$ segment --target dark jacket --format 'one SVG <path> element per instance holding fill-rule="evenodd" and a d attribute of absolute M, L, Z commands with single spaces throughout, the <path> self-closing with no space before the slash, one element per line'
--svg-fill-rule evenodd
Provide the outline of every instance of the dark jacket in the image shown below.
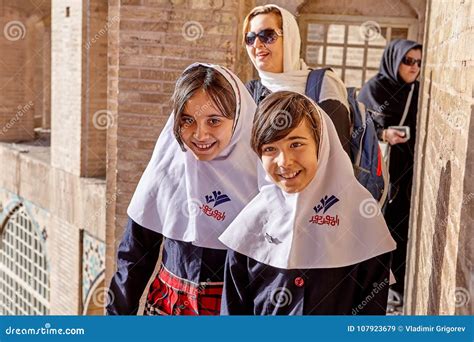
<path fill-rule="evenodd" d="M 386 253 L 356 264 L 344 267 L 320 269 L 280 269 L 261 263 L 234 251 L 229 251 L 226 262 L 224 287 L 221 310 L 221 315 L 351 315 L 355 314 L 366 315 L 384 315 L 386 311 L 389 283 L 390 253 Z"/>
<path fill-rule="evenodd" d="M 162 263 L 169 271 L 179 277 L 195 283 L 206 282 L 222 282 L 224 277 L 224 267 L 226 251 L 194 246 L 192 243 L 165 238 L 160 234 L 148 229 L 129 219 L 121 242 L 118 249 L 117 260 L 117 270 L 110 284 L 110 301 L 106 309 L 108 315 L 134 315 L 138 313 L 140 299 L 159 259 L 161 245 L 163 244 Z"/>
<path fill-rule="evenodd" d="M 392 287 L 399 292 L 403 292 L 404 288 L 405 270 L 407 251 L 410 206 L 412 185 L 417 113 L 419 89 L 419 81 L 414 81 L 414 90 L 406 119 L 403 125 L 410 127 L 410 138 L 407 142 L 391 146 L 389 171 L 391 185 L 389 195 L 389 200 L 386 206 L 384 214 L 387 224 L 397 244 L 397 249 L 393 255 L 393 268 L 397 283 Z M 412 41 L 399 39 L 391 41 L 385 49 L 378 74 L 368 81 L 361 90 L 358 100 L 365 104 L 367 108 L 382 114 L 373 116 L 380 140 L 382 131 L 390 126 L 399 126 L 412 84 L 405 83 L 400 77 L 398 71 L 402 60 L 408 51 L 415 48 L 422 49 L 421 45 Z"/>

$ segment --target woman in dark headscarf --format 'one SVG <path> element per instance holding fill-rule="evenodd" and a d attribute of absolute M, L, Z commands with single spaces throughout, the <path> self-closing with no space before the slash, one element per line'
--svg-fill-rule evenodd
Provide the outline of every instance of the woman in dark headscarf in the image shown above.
<path fill-rule="evenodd" d="M 392 268 L 397 282 L 391 289 L 403 295 L 408 233 L 408 229 L 414 157 L 414 148 L 416 132 L 416 120 L 419 86 L 419 82 L 416 80 L 420 73 L 422 50 L 422 45 L 413 41 L 397 39 L 390 42 L 386 48 L 380 66 L 379 73 L 367 82 L 362 88 L 358 99 L 366 105 L 368 109 L 372 110 L 379 140 L 388 143 L 389 169 L 391 186 L 389 201 L 385 210 L 385 218 L 393 237 L 397 243 L 397 250 L 393 253 Z M 390 127 L 393 126 L 409 126 L 409 132 L 404 132 Z"/>

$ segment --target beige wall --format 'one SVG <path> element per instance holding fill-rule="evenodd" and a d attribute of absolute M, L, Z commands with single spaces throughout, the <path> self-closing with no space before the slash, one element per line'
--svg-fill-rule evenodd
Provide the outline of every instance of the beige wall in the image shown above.
<path fill-rule="evenodd" d="M 83 229 L 104 242 L 105 238 L 105 209 L 106 205 L 105 190 L 105 180 L 81 178 L 49 165 L 49 148 L 24 145 L 13 146 L 9 144 L 0 144 L 0 160 L 2 165 L 8 165 L 0 175 L 0 191 L 16 195 L 9 198 L 4 198 L 1 203 L 4 208 L 13 197 L 29 203 L 33 220 L 46 229 L 48 235 L 46 252 L 50 267 L 50 296 L 51 300 L 50 309 L 50 314 L 79 314 L 81 310 L 81 299 L 80 295 L 81 285 L 80 277 L 82 264 L 80 230 Z"/>
<path fill-rule="evenodd" d="M 80 0 L 71 1 L 66 5 L 63 1 L 53 0 L 52 5 L 52 63 L 53 67 L 51 79 L 52 87 L 52 127 L 51 131 L 52 147 L 51 161 L 53 166 L 80 176 L 91 177 L 98 177 L 105 176 L 106 131 L 110 124 L 110 115 L 106 112 L 107 62 L 107 42 L 106 25 L 107 7 L 102 0 L 84 2 Z M 69 8 L 69 16 L 66 15 L 66 7 Z"/>
<path fill-rule="evenodd" d="M 474 6 L 471 1 L 448 1 L 434 0 L 428 9 L 424 45 L 424 64 L 418 133 L 416 152 L 414 193 L 412 202 L 411 225 L 406 288 L 407 304 L 405 308 L 407 314 L 472 314 L 472 247 L 474 200 L 473 161 L 474 123 L 472 119 L 474 68 L 472 64 L 472 22 Z"/>
<path fill-rule="evenodd" d="M 81 148 L 81 136 L 82 86 L 82 66 L 81 62 L 82 46 L 82 1 L 76 0 L 68 2 L 70 10 L 70 17 L 66 17 L 66 11 L 64 2 L 57 0 L 53 0 L 51 5 L 52 13 L 52 65 L 51 82 L 52 88 L 51 107 L 52 111 L 51 136 L 52 143 L 51 154 L 51 162 L 53 166 L 80 176 L 81 162 L 80 158 Z"/>

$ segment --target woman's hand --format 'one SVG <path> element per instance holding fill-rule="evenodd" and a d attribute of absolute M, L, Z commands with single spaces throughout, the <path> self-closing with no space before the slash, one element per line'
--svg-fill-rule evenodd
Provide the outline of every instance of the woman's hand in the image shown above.
<path fill-rule="evenodd" d="M 405 133 L 392 128 L 388 128 L 383 131 L 383 141 L 387 142 L 391 145 L 395 145 L 400 143 L 404 143 L 408 141 L 408 138 L 405 137 Z"/>

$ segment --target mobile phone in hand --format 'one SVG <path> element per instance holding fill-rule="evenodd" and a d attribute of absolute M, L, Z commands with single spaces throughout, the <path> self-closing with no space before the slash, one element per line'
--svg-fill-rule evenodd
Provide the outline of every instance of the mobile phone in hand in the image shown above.
<path fill-rule="evenodd" d="M 394 129 L 405 134 L 404 137 L 405 138 L 410 139 L 410 127 L 408 126 L 390 126 L 387 128 Z"/>

